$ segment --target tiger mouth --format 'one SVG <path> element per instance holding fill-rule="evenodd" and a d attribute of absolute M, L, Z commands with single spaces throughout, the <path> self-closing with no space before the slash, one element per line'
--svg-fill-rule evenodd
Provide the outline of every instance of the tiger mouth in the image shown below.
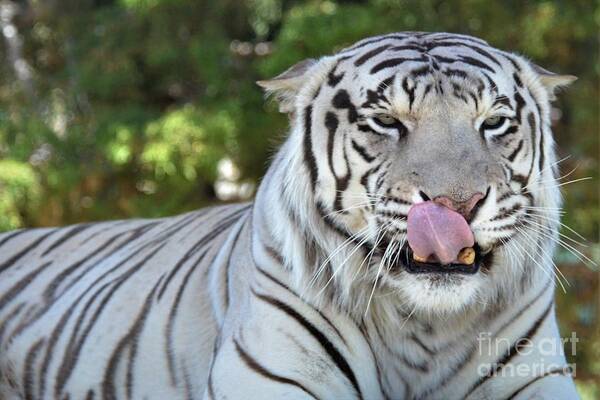
<path fill-rule="evenodd" d="M 404 268 L 408 272 L 414 274 L 432 273 L 447 274 L 452 274 L 456 273 L 463 274 L 474 274 L 479 271 L 485 255 L 483 253 L 480 246 L 476 244 L 472 247 L 475 252 L 475 261 L 471 264 L 463 264 L 459 263 L 443 264 L 429 261 L 423 262 L 415 260 L 413 252 L 407 242 L 400 251 L 400 255 L 396 263 L 398 267 Z"/>
<path fill-rule="evenodd" d="M 400 250 L 400 254 L 393 259 L 392 270 L 398 271 L 403 270 L 411 274 L 455 274 L 474 275 L 483 267 L 489 267 L 492 261 L 493 255 L 493 248 L 483 250 L 476 242 L 473 248 L 475 255 L 475 261 L 471 264 L 464 264 L 458 263 L 444 264 L 430 261 L 422 262 L 415 260 L 413 252 L 407 242 Z"/>

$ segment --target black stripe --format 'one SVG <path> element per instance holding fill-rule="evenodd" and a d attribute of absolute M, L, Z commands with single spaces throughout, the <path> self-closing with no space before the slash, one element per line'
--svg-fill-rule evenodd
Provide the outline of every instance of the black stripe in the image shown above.
<path fill-rule="evenodd" d="M 48 266 L 53 262 L 46 262 L 28 274 L 19 281 L 4 293 L 0 298 L 0 310 L 1 310 L 30 284 L 31 284 L 38 275 Z"/>
<path fill-rule="evenodd" d="M 135 365 L 139 340 L 137 340 L 145 324 L 147 318 L 151 311 L 154 296 L 161 281 L 159 280 L 146 297 L 144 303 L 133 324 L 125 336 L 123 336 L 109 357 L 102 383 L 102 397 L 105 399 L 116 399 L 114 379 L 121 355 L 125 353 L 126 349 L 129 348 L 129 357 L 126 375 L 126 382 L 125 386 L 127 399 L 131 399 L 133 394 L 134 382 L 134 377 L 133 372 Z"/>
<path fill-rule="evenodd" d="M 66 241 L 70 238 L 94 225 L 90 224 L 82 224 L 80 225 L 76 225 L 70 229 L 64 234 L 50 245 L 46 249 L 41 255 L 42 257 L 46 255 L 50 252 L 55 249 Z"/>
<path fill-rule="evenodd" d="M 520 123 L 522 122 L 522 111 L 525 105 L 525 101 L 521 95 L 516 89 L 514 97 L 516 105 L 516 111 L 515 109 L 516 117 L 515 115 L 516 120 Z"/>
<path fill-rule="evenodd" d="M 399 52 L 408 50 L 413 51 L 415 51 L 423 53 L 427 51 L 427 47 L 417 44 L 407 44 L 405 45 L 400 45 L 390 48 L 391 51 L 395 51 Z"/>
<path fill-rule="evenodd" d="M 386 350 L 391 355 L 402 363 L 403 363 L 411 369 L 416 370 L 422 373 L 426 373 L 429 372 L 429 366 L 426 361 L 422 364 L 418 364 L 411 360 L 406 357 L 406 355 L 396 350 L 388 344 L 380 330 L 379 326 L 375 323 L 373 325 L 380 342 Z"/>
<path fill-rule="evenodd" d="M 229 273 L 230 275 L 231 267 L 230 269 L 232 255 L 238 242 L 240 235 L 245 228 L 248 221 L 247 217 L 240 225 L 238 230 L 235 234 L 228 256 L 227 260 L 223 269 L 224 276 L 222 281 L 225 290 L 224 297 L 224 305 L 227 310 L 229 307 L 229 300 L 231 296 L 230 293 L 231 288 L 229 284 L 230 280 Z"/>
<path fill-rule="evenodd" d="M 538 172 L 540 172 L 541 173 L 544 169 L 545 158 L 544 143 L 544 132 L 542 127 L 540 123 L 540 141 L 539 150 L 540 154 L 539 157 Z"/>
<path fill-rule="evenodd" d="M 386 391 L 382 379 L 381 368 L 377 360 L 370 335 L 366 327 L 365 322 L 363 318 L 358 325 L 359 330 L 361 333 L 365 342 L 368 344 L 371 355 L 373 359 L 376 370 L 377 376 L 377 381 L 384 400 L 390 400 L 390 397 Z M 404 394 L 403 398 L 407 397 L 406 390 L 408 386 L 403 376 L 397 374 L 398 379 L 401 381 L 404 387 Z"/>
<path fill-rule="evenodd" d="M 518 144 L 516 149 L 507 157 L 508 159 L 508 161 L 513 162 L 523 147 L 523 139 L 519 139 L 519 144 Z"/>
<path fill-rule="evenodd" d="M 20 304 L 13 308 L 10 312 L 10 313 L 4 315 L 4 319 L 1 321 L 0 326 L 0 343 L 3 343 L 4 333 L 11 322 L 13 320 L 17 317 L 18 317 L 21 311 L 22 311 L 26 304 L 25 302 L 21 302 Z"/>
<path fill-rule="evenodd" d="M 66 268 L 47 285 L 42 295 L 45 301 L 44 307 L 33 316 L 19 325 L 19 327 L 12 333 L 11 337 L 16 337 L 30 325 L 40 318 L 51 309 L 53 305 L 60 301 L 63 295 L 72 287 L 79 282 L 91 271 L 102 262 L 103 257 L 93 263 L 75 277 L 63 288 L 61 292 L 57 294 L 56 291 L 60 284 L 66 281 L 67 277 L 77 270 L 88 261 L 106 249 L 116 240 L 128 232 L 122 232 L 110 238 L 105 242 L 99 246 L 91 253 L 83 257 L 78 261 Z M 129 238 L 125 238 L 123 244 L 129 244 Z M 114 249 L 110 249 L 111 252 L 117 251 Z"/>
<path fill-rule="evenodd" d="M 323 219 L 327 226 L 344 238 L 346 239 L 354 236 L 345 228 L 345 227 L 339 224 L 331 217 L 330 213 L 321 201 L 317 201 L 316 206 L 318 212 Z M 352 239 L 353 243 L 358 243 L 361 242 L 357 239 Z"/>
<path fill-rule="evenodd" d="M 339 124 L 339 120 L 335 114 L 331 112 L 326 112 L 324 124 L 328 131 L 328 135 L 327 152 L 329 165 L 332 175 L 336 176 L 334 167 L 333 162 L 333 156 L 335 141 L 335 133 Z"/>
<path fill-rule="evenodd" d="M 405 76 L 402 82 L 402 87 L 403 89 L 407 94 L 409 98 L 409 110 L 412 109 L 413 103 L 415 99 L 415 91 L 416 85 L 411 88 L 409 88 L 408 82 L 408 78 L 406 77 Z"/>
<path fill-rule="evenodd" d="M 419 348 L 421 348 L 427 355 L 431 357 L 435 356 L 435 353 L 429 347 L 425 345 L 421 339 L 414 333 L 412 333 L 410 337 L 410 341 L 411 340 L 417 344 Z"/>
<path fill-rule="evenodd" d="M 421 101 L 424 101 L 425 97 L 427 96 L 431 89 L 432 89 L 433 85 L 432 83 L 428 83 L 423 91 L 422 97 Z M 477 101 L 475 98 L 475 102 L 477 106 Z"/>
<path fill-rule="evenodd" d="M 347 343 L 341 332 L 339 330 L 323 312 L 312 305 L 308 303 L 287 285 L 283 283 L 277 279 L 272 275 L 266 271 L 259 267 L 257 267 L 257 270 L 270 280 L 292 294 L 303 302 L 310 307 L 321 316 L 326 323 L 335 331 L 341 341 L 346 345 Z"/>
<path fill-rule="evenodd" d="M 407 35 L 399 34 L 388 34 L 390 35 L 385 35 L 369 39 L 365 39 L 346 49 L 344 49 L 339 53 L 344 53 L 351 52 L 358 49 L 366 46 L 372 44 L 378 43 L 387 40 L 403 40 L 407 38 Z"/>
<path fill-rule="evenodd" d="M 189 260 L 192 255 L 196 253 L 197 246 L 201 243 L 203 243 L 206 241 L 206 237 L 202 237 L 202 238 L 189 248 L 187 252 L 179 259 L 175 265 L 171 270 L 158 293 L 157 298 L 159 300 L 161 299 L 168 287 L 170 282 L 185 263 Z"/>
<path fill-rule="evenodd" d="M 430 65 L 426 65 L 410 71 L 408 75 L 410 75 L 412 79 L 420 78 L 420 77 L 432 74 L 434 72 L 431 67 Z"/>
<path fill-rule="evenodd" d="M 23 375 L 24 400 L 35 400 L 34 391 L 35 380 L 34 367 L 35 362 L 39 354 L 44 341 L 43 339 L 39 339 L 29 350 L 25 359 L 25 363 Z"/>
<path fill-rule="evenodd" d="M 473 43 L 485 46 L 490 46 L 487 42 L 483 40 L 478 38 L 460 34 L 442 34 L 436 33 L 432 35 L 432 40 L 437 41 L 457 40 L 473 42 Z"/>
<path fill-rule="evenodd" d="M 517 125 L 513 125 L 506 129 L 503 133 L 496 135 L 492 137 L 496 142 L 500 141 L 507 136 L 508 136 L 517 132 L 519 127 Z"/>
<path fill-rule="evenodd" d="M 424 56 L 420 56 L 422 57 L 408 58 L 403 57 L 388 59 L 377 64 L 370 69 L 370 74 L 376 74 L 382 70 L 395 67 L 402 64 L 406 62 L 424 62 L 428 61 L 428 58 Z"/>
<path fill-rule="evenodd" d="M 365 148 L 357 143 L 354 139 L 351 139 L 351 144 L 354 150 L 368 163 L 370 163 L 376 159 L 376 157 L 369 154 Z"/>
<path fill-rule="evenodd" d="M 382 167 L 383 163 L 383 162 L 376 165 L 372 168 L 366 171 L 361 177 L 360 182 L 367 192 L 367 193 L 371 193 L 370 192 L 368 185 L 368 181 L 371 175 L 375 174 Z"/>
<path fill-rule="evenodd" d="M 377 86 L 377 91 L 380 95 L 381 94 L 387 89 L 394 86 L 393 85 L 393 84 L 396 78 L 396 74 L 393 74 L 387 78 L 383 79 Z M 389 100 L 382 95 L 380 100 L 387 102 L 389 105 Z"/>
<path fill-rule="evenodd" d="M 199 218 L 205 215 L 209 211 L 215 212 L 222 211 L 218 208 L 210 208 L 201 212 L 193 212 L 186 214 L 172 225 L 168 225 L 159 232 L 154 239 L 148 240 L 142 243 L 140 247 L 143 248 L 148 248 L 165 242 L 171 240 L 174 234 L 181 231 L 185 227 L 192 224 Z M 144 235 L 152 226 L 148 228 L 144 227 L 138 229 L 141 235 Z M 245 206 L 240 209 L 248 208 Z"/>
<path fill-rule="evenodd" d="M 506 192 L 499 197 L 497 201 L 498 204 L 501 203 L 505 200 L 509 198 L 515 194 L 510 191 Z"/>
<path fill-rule="evenodd" d="M 499 54 L 508 60 L 518 72 L 521 72 L 521 68 L 518 63 L 517 60 L 508 54 L 503 52 L 496 52 L 496 54 Z"/>
<path fill-rule="evenodd" d="M 388 189 L 384 198 L 383 204 L 384 206 L 391 202 L 396 204 L 408 206 L 412 206 L 413 204 L 412 202 L 393 195 L 392 196 L 391 191 L 392 190 Z"/>
<path fill-rule="evenodd" d="M 347 189 L 349 181 L 351 177 L 351 169 L 345 156 L 346 164 L 346 174 L 342 176 L 338 176 L 335 171 L 334 166 L 333 158 L 336 133 L 339 123 L 337 116 L 331 112 L 327 112 L 326 114 L 324 123 L 328 131 L 327 153 L 329 166 L 336 183 L 335 197 L 333 206 L 335 211 L 342 210 L 342 202 L 343 192 Z M 342 147 L 343 145 L 343 136 L 342 139 Z M 344 157 L 345 155 L 345 147 L 344 149 Z"/>
<path fill-rule="evenodd" d="M 350 57 L 343 57 L 339 59 L 338 59 L 334 66 L 333 67 L 328 74 L 328 77 L 327 84 L 332 88 L 336 87 L 341 81 L 343 78 L 346 72 L 342 72 L 338 74 L 336 74 L 337 67 L 339 66 L 340 62 Z"/>
<path fill-rule="evenodd" d="M 106 232 L 110 230 L 112 231 L 121 226 L 130 224 L 133 222 L 130 220 L 121 220 L 119 221 L 111 221 L 104 223 L 99 223 L 95 225 L 100 228 L 93 232 L 88 236 L 80 241 L 80 246 L 82 246 L 99 235 Z M 158 224 L 158 222 L 153 222 L 153 224 Z"/>
<path fill-rule="evenodd" d="M 432 45 L 428 45 L 429 50 L 438 47 L 465 47 L 487 58 L 497 65 L 502 67 L 502 64 L 494 57 L 487 51 L 480 47 L 460 42 L 454 41 L 447 41 L 443 42 L 437 42 Z"/>
<path fill-rule="evenodd" d="M 332 103 L 333 106 L 338 109 L 346 109 L 348 112 L 348 122 L 352 123 L 356 122 L 358 118 L 358 113 L 355 106 L 351 101 L 349 93 L 345 89 L 340 89 L 333 98 Z"/>
<path fill-rule="evenodd" d="M 492 107 L 497 105 L 498 104 L 504 105 L 512 110 L 512 106 L 511 106 L 509 98 L 506 96 L 498 96 L 493 103 Z"/>
<path fill-rule="evenodd" d="M 527 181 L 527 177 L 519 174 L 513 174 L 513 175 L 510 180 L 518 183 L 522 186 L 524 187 L 526 185 Z"/>
<path fill-rule="evenodd" d="M 511 393 L 511 395 L 507 397 L 507 400 L 511 400 L 514 399 L 534 383 L 544 378 L 554 375 L 570 375 L 571 373 L 570 368 L 566 367 L 567 368 L 558 368 L 552 369 L 546 372 L 545 373 L 534 378 Z"/>
<path fill-rule="evenodd" d="M 530 129 L 530 136 L 532 152 L 532 156 L 531 164 L 527 178 L 526 185 L 529 184 L 529 180 L 532 174 L 535 163 L 537 145 L 536 136 L 537 130 L 537 126 L 534 114 L 531 111 L 528 115 L 527 119 Z"/>
<path fill-rule="evenodd" d="M 521 210 L 522 206 L 519 202 L 514 205 L 509 209 L 505 210 L 501 213 L 497 215 L 493 218 L 489 220 L 490 222 L 495 221 L 501 220 L 516 213 L 517 211 Z"/>
<path fill-rule="evenodd" d="M 212 372 L 209 376 L 208 383 L 208 385 L 209 399 L 214 400 L 216 400 L 216 396 L 215 394 L 212 376 Z"/>
<path fill-rule="evenodd" d="M 164 247 L 165 243 L 162 243 L 125 272 L 114 279 L 100 286 L 87 302 L 84 307 L 79 313 L 66 348 L 63 352 L 63 358 L 56 377 L 55 388 L 55 395 L 58 397 L 77 364 L 81 350 L 87 340 L 89 334 L 100 317 L 104 309 L 116 291 L 144 265 L 150 260 Z M 99 282 L 111 273 L 127 263 L 139 253 L 135 252 L 96 279 L 76 301 L 66 314 L 67 318 L 83 297 L 93 288 L 97 288 Z M 97 298 L 105 289 L 109 289 L 107 294 L 101 299 L 99 304 L 89 319 L 85 328 L 83 326 L 89 310 Z M 65 325 L 57 325 L 57 328 L 61 328 Z M 54 350 L 49 345 L 48 350 Z M 84 331 L 79 335 L 81 328 Z"/>
<path fill-rule="evenodd" d="M 362 65 L 370 59 L 376 56 L 384 51 L 391 46 L 389 45 L 391 44 L 386 44 L 371 50 L 368 52 L 364 54 L 353 63 L 357 67 Z"/>
<path fill-rule="evenodd" d="M 169 312 L 168 322 L 165 329 L 166 345 L 165 351 L 167 355 L 167 364 L 172 384 L 174 387 L 177 383 L 175 369 L 174 350 L 172 337 L 175 319 L 177 315 L 181 299 L 184 291 L 191 279 L 190 278 L 193 273 L 204 258 L 208 250 L 205 250 L 199 257 L 194 264 L 185 275 L 179 284 L 179 288 Z"/>
<path fill-rule="evenodd" d="M 426 389 L 426 390 L 421 393 L 426 394 L 435 393 L 435 391 L 442 387 L 455 376 L 459 376 L 461 371 L 473 358 L 476 354 L 477 346 L 472 346 L 467 356 L 462 358 L 459 363 L 455 364 L 456 366 L 451 369 L 451 373 L 442 378 L 437 385 Z M 548 282 L 525 307 L 518 310 L 517 314 L 510 317 L 500 328 L 496 330 L 496 336 L 503 331 L 506 327 L 512 323 L 538 301 L 552 282 L 548 280 Z M 444 347 L 447 347 L 454 342 L 450 342 Z M 462 397 L 466 398 L 467 396 Z"/>
<path fill-rule="evenodd" d="M 460 60 L 458 61 L 460 62 L 478 67 L 489 71 L 495 74 L 495 70 L 493 68 L 481 61 L 472 57 L 466 56 L 459 56 Z"/>
<path fill-rule="evenodd" d="M 489 91 L 494 95 L 498 95 L 498 90 L 497 86 L 490 76 L 485 72 L 481 71 L 484 76 L 487 82 L 489 87 Z"/>
<path fill-rule="evenodd" d="M 520 78 L 516 72 L 513 73 L 513 78 L 518 87 L 522 88 L 523 86 L 522 80 Z"/>
<path fill-rule="evenodd" d="M 464 71 L 459 69 L 452 68 L 448 68 L 444 70 L 443 69 L 442 73 L 447 76 L 450 77 L 457 77 L 461 78 L 466 79 L 468 78 L 468 74 Z"/>
<path fill-rule="evenodd" d="M 32 232 L 31 230 L 23 229 L 19 230 L 16 230 L 12 232 L 0 235 L 1 236 L 3 236 L 2 240 L 0 240 L 0 247 L 4 245 L 4 244 L 12 239 L 21 235 L 25 233 L 29 233 Z"/>
<path fill-rule="evenodd" d="M 308 169 L 310 175 L 310 179 L 313 191 L 314 191 L 316 186 L 318 175 L 318 171 L 316 163 L 316 159 L 313 152 L 312 145 L 312 106 L 309 105 L 305 108 L 304 113 L 304 135 L 303 148 L 304 160 L 305 164 Z"/>
<path fill-rule="evenodd" d="M 315 394 L 300 383 L 294 380 L 284 377 L 276 375 L 268 370 L 246 352 L 234 337 L 233 341 L 235 345 L 236 351 L 238 355 L 244 362 L 246 366 L 258 374 L 266 378 L 277 382 L 283 384 L 291 385 L 298 388 L 313 398 L 318 400 L 318 398 Z"/>
<path fill-rule="evenodd" d="M 0 265 L 0 273 L 7 269 L 16 263 L 20 259 L 34 249 L 48 237 L 56 230 L 52 230 L 47 232 L 28 245 L 23 249 Z"/>
<path fill-rule="evenodd" d="M 253 294 L 262 300 L 287 314 L 293 318 L 302 326 L 317 340 L 339 369 L 351 383 L 357 393 L 359 400 L 363 398 L 361 391 L 355 376 L 350 366 L 347 361 L 335 346 L 325 335 L 303 316 L 290 306 L 270 296 L 260 294 L 252 290 Z"/>
<path fill-rule="evenodd" d="M 454 58 L 448 57 L 447 57 L 440 55 L 430 55 L 436 62 L 444 64 L 450 64 L 460 61 Z"/>
<path fill-rule="evenodd" d="M 513 345 L 497 364 L 503 366 L 510 362 L 518 353 L 522 348 L 524 346 L 523 341 L 526 340 L 529 342 L 536 334 L 538 330 L 541 325 L 546 319 L 552 309 L 553 301 L 550 301 L 542 314 L 538 317 L 530 328 L 525 335 L 518 340 L 513 343 Z"/>
<path fill-rule="evenodd" d="M 507 352 L 497 362 L 493 364 L 494 366 L 490 372 L 485 376 L 481 377 L 471 388 L 464 397 L 467 398 L 479 387 L 487 381 L 497 375 L 504 367 L 507 364 L 516 356 L 525 344 L 523 343 L 530 343 L 531 339 L 536 335 L 539 328 L 549 315 L 553 305 L 553 300 L 551 300 L 543 312 L 534 322 L 526 333 L 514 342 Z"/>
<path fill-rule="evenodd" d="M 269 255 L 272 258 L 278 263 L 282 266 L 285 266 L 285 262 L 284 258 L 280 253 L 278 250 L 271 246 L 264 244 L 263 245 L 263 246 L 265 250 Z"/>

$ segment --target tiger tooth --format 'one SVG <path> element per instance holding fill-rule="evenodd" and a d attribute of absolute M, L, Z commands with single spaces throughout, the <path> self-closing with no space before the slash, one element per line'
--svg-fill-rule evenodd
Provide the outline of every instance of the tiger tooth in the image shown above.
<path fill-rule="evenodd" d="M 459 253 L 457 257 L 458 261 L 462 264 L 469 265 L 473 264 L 475 260 L 475 250 L 471 247 L 466 247 L 468 248 L 463 248 Z"/>
<path fill-rule="evenodd" d="M 414 261 L 423 263 L 427 262 L 427 257 L 422 257 L 414 253 L 413 254 L 413 259 Z"/>

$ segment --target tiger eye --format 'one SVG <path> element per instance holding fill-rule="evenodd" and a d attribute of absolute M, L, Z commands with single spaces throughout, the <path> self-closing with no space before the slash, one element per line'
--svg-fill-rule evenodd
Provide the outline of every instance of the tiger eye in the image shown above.
<path fill-rule="evenodd" d="M 388 115 L 383 114 L 375 117 L 376 120 L 383 125 L 392 125 L 396 123 L 397 122 L 396 118 L 395 118 L 390 115 Z"/>
<path fill-rule="evenodd" d="M 499 121 L 500 123 L 501 117 L 499 116 L 495 116 L 493 117 L 487 118 L 484 123 L 487 125 L 494 125 L 498 124 Z"/>
<path fill-rule="evenodd" d="M 496 129 L 503 125 L 507 118 L 508 117 L 500 116 L 494 116 L 486 119 L 485 119 L 481 125 L 481 129 L 485 130 L 492 129 Z"/>

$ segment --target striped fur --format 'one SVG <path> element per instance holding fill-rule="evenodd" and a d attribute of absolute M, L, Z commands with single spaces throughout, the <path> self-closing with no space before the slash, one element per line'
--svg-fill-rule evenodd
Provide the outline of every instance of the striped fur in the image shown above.
<path fill-rule="evenodd" d="M 563 353 L 543 357 L 539 350 L 523 353 L 523 340 L 558 339 L 553 300 L 554 287 L 551 256 L 557 234 L 559 195 L 555 179 L 556 163 L 548 113 L 554 87 L 568 83 L 572 78 L 548 74 L 519 56 L 496 49 L 479 39 L 463 35 L 404 32 L 365 39 L 334 55 L 304 62 L 272 80 L 261 82 L 291 116 L 290 133 L 270 167 L 252 204 L 223 206 L 158 220 L 131 220 L 9 232 L 0 236 L 0 399 L 398 399 L 577 398 Z M 446 194 L 461 198 L 474 191 L 485 191 L 485 200 L 470 223 L 478 244 L 486 253 L 481 270 L 473 275 L 410 274 L 404 268 L 400 250 L 405 241 L 407 209 L 431 195 Z M 521 377 L 501 374 L 510 367 L 536 365 L 543 360 L 548 367 Z M 484 331 L 504 340 L 493 352 L 476 340 Z M 481 128 L 482 121 L 499 114 L 508 117 L 500 127 Z M 382 127 L 376 117 L 391 114 L 397 122 Z M 481 364 L 492 368 L 482 373 Z"/>

